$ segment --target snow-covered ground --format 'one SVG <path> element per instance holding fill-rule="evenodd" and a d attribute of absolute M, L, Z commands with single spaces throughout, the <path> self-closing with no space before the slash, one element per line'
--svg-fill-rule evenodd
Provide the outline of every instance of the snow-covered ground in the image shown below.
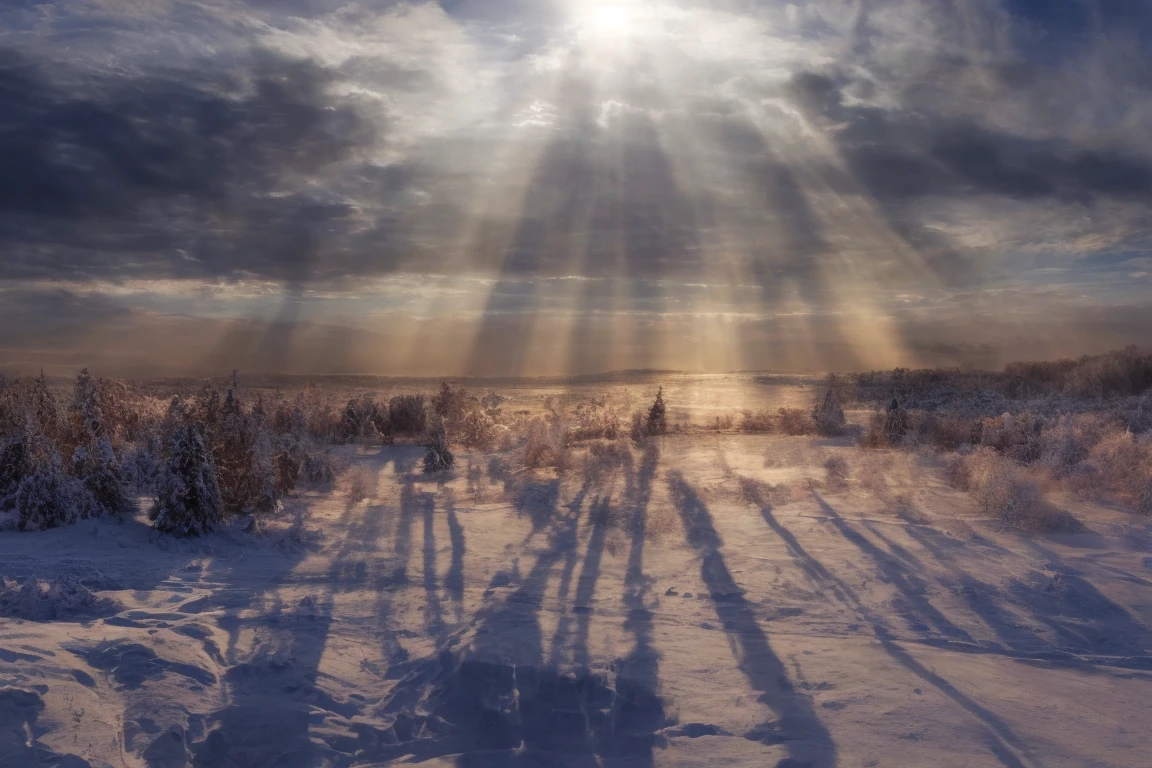
<path fill-rule="evenodd" d="M 309 490 L 288 501 L 284 514 L 247 533 L 242 522 L 202 540 L 159 538 L 143 519 L 93 521 L 41 533 L 0 533 L 0 573 L 11 579 L 60 580 L 51 599 L 7 592 L 0 620 L 0 765 L 304 767 L 423 762 L 433 765 L 1064 766 L 1148 766 L 1152 757 L 1152 525 L 1120 509 L 1057 498 L 1086 528 L 1077 534 L 1027 535 L 1004 530 L 946 484 L 933 457 L 852 448 L 850 439 L 694 433 L 671 435 L 564 473 L 522 470 L 513 454 L 459 453 L 456 471 L 436 480 L 420 475 L 420 446 L 346 448 L 349 470 L 333 490 Z M 848 460 L 847 480 L 830 477 L 823 464 L 834 455 Z M 347 490 L 354 476 L 366 481 L 368 499 L 352 502 Z M 691 393 L 668 388 L 672 421 Z"/>

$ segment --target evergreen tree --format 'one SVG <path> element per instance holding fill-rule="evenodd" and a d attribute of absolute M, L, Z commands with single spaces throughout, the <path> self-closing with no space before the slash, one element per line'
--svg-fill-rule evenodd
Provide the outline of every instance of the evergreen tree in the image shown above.
<path fill-rule="evenodd" d="M 177 428 L 173 436 L 167 459 L 158 483 L 156 500 L 149 514 L 158 530 L 180 536 L 199 536 L 211 531 L 224 520 L 224 511 L 220 490 L 211 455 L 197 426 L 191 423 Z"/>
<path fill-rule="evenodd" d="M 86 367 L 78 375 L 75 383 L 73 399 L 70 410 L 73 446 L 89 444 L 106 436 L 104 418 L 99 390 L 100 382 L 90 374 Z"/>
<path fill-rule="evenodd" d="M 815 410 L 813 415 L 819 433 L 826 436 L 832 436 L 841 434 L 846 426 L 845 416 L 836 396 L 834 387 L 831 381 L 827 392 L 822 402 Z"/>
<path fill-rule="evenodd" d="M 662 395 L 662 388 L 660 388 L 655 400 L 648 413 L 646 425 L 646 432 L 650 435 L 661 435 L 667 433 L 666 405 Z"/>
<path fill-rule="evenodd" d="M 30 474 L 23 479 L 15 494 L 15 505 L 18 511 L 18 529 L 23 530 L 31 529 L 42 530 L 72 523 L 99 514 L 100 510 L 83 484 L 67 475 L 63 470 L 59 453 L 49 447 L 47 459 Z"/>
<path fill-rule="evenodd" d="M 40 376 L 33 380 L 30 395 L 30 404 L 36 427 L 38 432 L 51 440 L 59 438 L 59 408 L 56 398 L 48 387 L 46 378 L 42 370 Z"/>
<path fill-rule="evenodd" d="M 0 509 L 11 508 L 15 503 L 15 494 L 23 480 L 32 472 L 33 468 L 29 439 L 25 432 L 0 439 Z"/>
<path fill-rule="evenodd" d="M 236 513 L 242 512 L 248 504 L 250 497 L 250 477 L 252 454 L 247 421 L 238 397 L 233 389 L 228 389 L 221 410 L 216 442 L 213 448 L 213 457 L 218 476 L 220 493 L 226 510 Z"/>
<path fill-rule="evenodd" d="M 77 448 L 73 456 L 73 472 L 91 495 L 103 514 L 122 514 L 132 511 L 135 505 L 124 482 L 122 467 L 118 462 L 108 438 L 102 437 Z"/>

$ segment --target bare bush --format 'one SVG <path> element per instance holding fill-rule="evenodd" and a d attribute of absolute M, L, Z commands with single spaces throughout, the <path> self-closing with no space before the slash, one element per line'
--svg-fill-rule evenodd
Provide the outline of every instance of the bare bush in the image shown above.
<path fill-rule="evenodd" d="M 778 422 L 780 431 L 784 434 L 791 436 L 799 436 L 817 434 L 817 424 L 811 413 L 807 410 L 792 408 L 779 408 L 778 413 Z"/>
<path fill-rule="evenodd" d="M 562 413 L 554 407 L 548 418 L 535 418 L 523 423 L 524 436 L 523 465 L 529 469 L 552 468 L 562 471 L 570 467 L 568 424 Z"/>
<path fill-rule="evenodd" d="M 443 431 L 436 431 L 427 446 L 427 451 L 423 461 L 423 470 L 425 474 L 432 474 L 448 470 L 454 466 L 455 458 L 449 448 L 447 439 Z"/>
<path fill-rule="evenodd" d="M 621 416 L 607 404 L 606 397 L 590 402 L 579 403 L 572 411 L 572 416 L 574 424 L 570 435 L 572 442 L 580 442 L 588 440 L 616 440 L 621 432 Z"/>
<path fill-rule="evenodd" d="M 421 395 L 413 394 L 395 396 L 389 402 L 389 422 L 393 431 L 397 434 L 404 435 L 419 435 L 424 433 L 427 423 L 427 416 L 425 408 L 425 398 Z"/>
<path fill-rule="evenodd" d="M 374 479 L 371 473 L 365 468 L 358 468 L 348 473 L 348 500 L 350 504 L 355 504 L 370 498 L 374 490 Z"/>
<path fill-rule="evenodd" d="M 846 459 L 840 456 L 834 456 L 826 459 L 823 465 L 826 473 L 826 482 L 831 487 L 842 487 L 847 484 L 850 473 L 850 468 Z"/>
<path fill-rule="evenodd" d="M 754 411 L 747 410 L 743 413 L 739 429 L 744 432 L 757 433 L 770 433 L 776 431 L 777 423 L 777 417 L 768 410 Z"/>
<path fill-rule="evenodd" d="M 616 441 L 601 441 L 590 444 L 588 453 L 585 457 L 583 465 L 583 475 L 585 482 L 591 485 L 602 483 L 605 479 L 626 468 L 630 469 L 634 463 L 634 458 L 631 450 L 626 441 L 618 440 Z"/>

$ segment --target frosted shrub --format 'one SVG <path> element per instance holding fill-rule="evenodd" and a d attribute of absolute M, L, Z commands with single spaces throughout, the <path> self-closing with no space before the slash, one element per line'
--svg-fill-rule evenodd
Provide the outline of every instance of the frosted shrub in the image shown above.
<path fill-rule="evenodd" d="M 825 460 L 824 465 L 828 485 L 834 487 L 846 485 L 850 472 L 850 468 L 848 462 L 842 457 L 836 455 Z"/>
<path fill-rule="evenodd" d="M 1066 515 L 1044 506 L 1039 486 L 1016 461 L 988 447 L 982 447 L 969 454 L 955 459 L 950 471 L 950 479 L 954 487 L 969 492 L 985 513 L 996 518 L 1013 527 L 1033 531 L 1056 531 L 1075 523 Z"/>
<path fill-rule="evenodd" d="M 767 410 L 755 411 L 748 410 L 743 413 L 739 428 L 742 432 L 759 433 L 769 433 L 775 431 L 776 425 L 776 419 L 774 415 Z"/>
<path fill-rule="evenodd" d="M 305 475 L 309 483 L 316 484 L 327 484 L 333 482 L 339 471 L 336 462 L 328 450 L 323 451 L 309 452 L 303 457 L 303 466 Z"/>
<path fill-rule="evenodd" d="M 59 455 L 53 450 L 46 462 L 22 480 L 15 494 L 15 506 L 18 512 L 18 529 L 23 530 L 42 530 L 68 524 L 100 514 L 101 510 L 82 483 L 64 473 Z"/>
<path fill-rule="evenodd" d="M 621 420 L 619 415 L 609 407 L 604 400 L 596 402 L 579 404 L 573 411 L 573 416 L 575 424 L 571 434 L 571 439 L 576 442 L 599 439 L 614 440 L 618 437 L 621 431 Z"/>
<path fill-rule="evenodd" d="M 810 435 L 817 433 L 817 425 L 811 413 L 803 409 L 787 408 L 781 408 L 778 412 L 778 419 L 780 430 L 784 435 L 795 436 Z"/>
<path fill-rule="evenodd" d="M 441 431 L 437 431 L 427 445 L 427 451 L 423 463 L 423 470 L 425 474 L 431 474 L 448 470 L 454 466 L 455 459 L 449 448 L 445 434 Z"/>
<path fill-rule="evenodd" d="M 1129 432 L 1117 431 L 1107 435 L 1091 450 L 1087 463 L 1097 468 L 1100 479 L 1106 488 L 1134 501 L 1141 498 L 1152 479 L 1152 446 L 1147 441 L 1138 439 Z"/>
<path fill-rule="evenodd" d="M 209 532 L 224 521 L 224 510 L 220 489 L 211 456 L 197 427 L 192 424 L 177 429 L 173 437 L 168 457 L 157 484 L 157 495 L 149 516 L 158 530 L 180 536 L 198 536 Z"/>
<path fill-rule="evenodd" d="M 114 614 L 123 609 L 116 601 L 106 598 L 100 598 L 76 579 L 65 576 L 48 581 L 30 577 L 22 581 L 0 579 L 0 617 L 37 621 L 57 621 L 83 617 Z"/>
<path fill-rule="evenodd" d="M 566 424 L 558 414 L 547 419 L 535 418 L 524 425 L 526 435 L 523 458 L 523 465 L 529 469 L 552 468 L 563 470 L 568 468 L 570 461 L 568 450 L 568 430 Z"/>

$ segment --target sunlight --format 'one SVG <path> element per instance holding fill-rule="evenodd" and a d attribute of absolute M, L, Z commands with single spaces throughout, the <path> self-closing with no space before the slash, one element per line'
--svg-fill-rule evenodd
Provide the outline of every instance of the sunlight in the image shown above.
<path fill-rule="evenodd" d="M 613 2 L 592 3 L 583 11 L 579 26 L 584 31 L 591 36 L 602 39 L 622 38 L 631 34 L 637 21 L 637 14 L 633 4 Z"/>

